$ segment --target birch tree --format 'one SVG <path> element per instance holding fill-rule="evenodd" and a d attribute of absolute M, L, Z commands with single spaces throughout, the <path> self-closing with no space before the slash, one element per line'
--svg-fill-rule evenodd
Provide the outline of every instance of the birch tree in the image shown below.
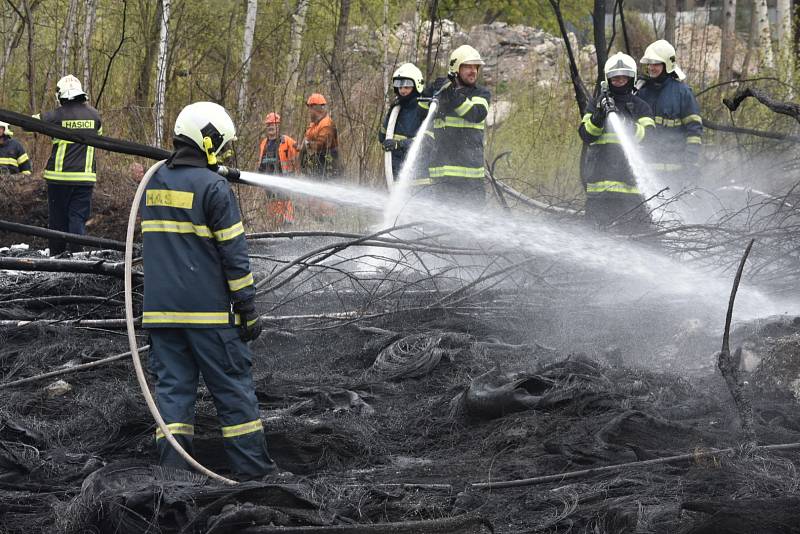
<path fill-rule="evenodd" d="M 91 74 L 90 51 L 90 47 L 96 19 L 96 0 L 85 0 L 85 15 L 82 44 L 81 51 L 82 49 L 84 91 L 90 95 L 91 83 Z"/>
<path fill-rule="evenodd" d="M 306 25 L 306 18 L 309 2 L 309 0 L 298 0 L 296 7 L 292 16 L 292 20 L 290 30 L 290 39 L 288 68 L 288 80 L 286 90 L 284 97 L 284 106 L 280 106 L 285 110 L 285 115 L 289 117 L 293 117 L 294 106 L 298 83 L 300 62 L 303 42 L 303 37 Z"/>
<path fill-rule="evenodd" d="M 389 25 L 388 21 L 389 15 L 389 0 L 384 0 L 383 5 L 383 86 L 383 94 L 387 95 L 388 93 L 391 73 L 390 74 L 389 55 Z"/>
<path fill-rule="evenodd" d="M 17 16 L 14 20 L 11 28 L 3 27 L 3 33 L 8 36 L 14 36 L 11 38 L 6 38 L 3 43 L 4 47 L 2 61 L 0 65 L 0 82 L 4 87 L 5 79 L 6 69 L 11 57 L 12 52 L 19 46 L 25 27 L 25 16 L 12 2 L 10 5 Z"/>
<path fill-rule="evenodd" d="M 778 45 L 778 53 L 782 63 L 789 61 L 792 56 L 791 52 L 792 40 L 792 0 L 777 0 L 777 17 L 776 34 Z"/>
<path fill-rule="evenodd" d="M 159 147 L 163 145 L 163 125 L 165 113 L 165 101 L 168 47 L 169 41 L 169 27 L 171 0 L 161 0 L 162 7 L 161 12 L 161 24 L 159 42 L 159 49 L 157 61 L 157 72 L 155 96 L 155 136 L 154 134 L 155 145 Z"/>
<path fill-rule="evenodd" d="M 251 65 L 253 41 L 255 31 L 257 16 L 258 0 L 248 0 L 244 30 L 242 56 L 242 72 L 238 98 L 238 117 L 241 122 L 247 109 L 247 97 L 248 83 Z"/>
<path fill-rule="evenodd" d="M 760 59 L 760 65 L 769 68 L 774 68 L 774 59 L 772 49 L 772 42 L 769 24 L 767 0 L 754 0 L 754 9 L 756 14 L 757 30 L 757 37 L 756 42 L 758 49 L 758 56 Z"/>
<path fill-rule="evenodd" d="M 419 42 L 420 36 L 419 36 L 421 20 L 421 13 L 424 8 L 424 0 L 416 0 L 416 4 L 414 13 L 413 22 L 411 50 L 411 56 L 409 60 L 416 65 L 419 59 Z"/>
<path fill-rule="evenodd" d="M 735 57 L 736 31 L 735 27 L 737 0 L 724 0 L 723 13 L 720 61 L 719 68 L 719 82 L 731 81 L 733 69 L 733 62 Z"/>
<path fill-rule="evenodd" d="M 75 29 L 75 22 L 77 15 L 77 6 L 78 0 L 70 0 L 69 4 L 59 51 L 60 60 L 59 69 L 59 78 L 67 74 L 67 70 L 69 66 L 69 54 L 72 44 L 72 40 Z"/>

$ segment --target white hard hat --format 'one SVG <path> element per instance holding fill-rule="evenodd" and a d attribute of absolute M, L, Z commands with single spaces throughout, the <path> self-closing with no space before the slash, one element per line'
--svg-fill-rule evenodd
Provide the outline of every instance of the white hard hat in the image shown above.
<path fill-rule="evenodd" d="M 615 76 L 626 76 L 632 78 L 634 82 L 636 81 L 637 67 L 635 60 L 630 56 L 621 52 L 619 52 L 609 57 L 605 64 L 604 70 L 606 81 Z"/>
<path fill-rule="evenodd" d="M 673 46 L 667 41 L 662 39 L 654 42 L 648 46 L 640 60 L 641 64 L 651 64 L 664 63 L 666 73 L 674 73 L 681 82 L 686 78 L 685 74 L 676 63 L 676 52 Z"/>
<path fill-rule="evenodd" d="M 58 100 L 72 100 L 79 96 L 86 96 L 86 93 L 83 91 L 81 83 L 76 77 L 70 74 L 63 77 L 56 83 Z"/>
<path fill-rule="evenodd" d="M 453 51 L 450 56 L 448 69 L 448 73 L 452 75 L 458 74 L 461 65 L 484 65 L 485 63 L 482 59 L 479 52 L 471 46 L 467 45 L 462 45 Z"/>
<path fill-rule="evenodd" d="M 4 135 L 11 137 L 14 133 L 10 130 L 9 125 L 7 122 L 0 121 L 0 128 L 4 128 Z"/>
<path fill-rule="evenodd" d="M 215 103 L 209 102 L 195 102 L 183 108 L 176 119 L 174 130 L 176 136 L 184 136 L 192 140 L 207 156 L 212 164 L 216 162 L 216 157 L 228 142 L 236 139 L 236 131 L 232 119 L 223 107 Z"/>
<path fill-rule="evenodd" d="M 406 79 L 411 80 L 416 88 L 417 92 L 422 93 L 424 86 L 424 78 L 422 72 L 413 63 L 404 63 L 395 70 L 392 76 L 393 82 L 393 86 L 398 87 L 395 83 L 395 80 L 404 80 Z"/>

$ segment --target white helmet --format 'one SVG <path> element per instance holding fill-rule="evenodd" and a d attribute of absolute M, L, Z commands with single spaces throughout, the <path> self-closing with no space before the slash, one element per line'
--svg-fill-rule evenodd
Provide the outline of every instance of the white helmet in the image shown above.
<path fill-rule="evenodd" d="M 662 39 L 654 42 L 647 47 L 640 61 L 643 64 L 653 64 L 664 63 L 666 73 L 674 73 L 680 81 L 685 79 L 685 74 L 676 63 L 676 53 L 674 47 L 667 41 Z"/>
<path fill-rule="evenodd" d="M 63 77 L 56 84 L 58 100 L 73 100 L 77 97 L 82 96 L 86 97 L 86 93 L 83 91 L 81 83 L 76 77 L 70 74 Z"/>
<path fill-rule="evenodd" d="M 424 78 L 422 72 L 413 63 L 404 63 L 397 68 L 392 75 L 393 87 L 401 87 L 404 85 L 397 85 L 397 83 L 403 83 L 404 80 L 411 80 L 418 93 L 422 93 L 424 86 Z"/>
<path fill-rule="evenodd" d="M 448 73 L 452 75 L 457 75 L 461 65 L 484 65 L 485 63 L 482 59 L 479 52 L 474 48 L 468 45 L 462 45 L 453 51 L 450 56 L 448 69 Z"/>
<path fill-rule="evenodd" d="M 195 102 L 183 108 L 176 119 L 174 130 L 175 136 L 183 136 L 190 139 L 206 154 L 209 164 L 216 164 L 219 153 L 229 142 L 236 139 L 236 132 L 234 124 L 231 118 L 223 107 L 215 103 L 209 102 Z"/>
<path fill-rule="evenodd" d="M 4 128 L 4 135 L 9 136 L 9 137 L 13 136 L 13 132 L 9 129 L 9 124 L 6 122 L 0 121 L 0 128 Z"/>
<path fill-rule="evenodd" d="M 604 68 L 605 77 L 606 81 L 615 76 L 625 76 L 632 78 L 634 83 L 636 82 L 637 66 L 635 60 L 630 56 L 621 52 L 618 52 L 610 57 L 606 62 Z"/>

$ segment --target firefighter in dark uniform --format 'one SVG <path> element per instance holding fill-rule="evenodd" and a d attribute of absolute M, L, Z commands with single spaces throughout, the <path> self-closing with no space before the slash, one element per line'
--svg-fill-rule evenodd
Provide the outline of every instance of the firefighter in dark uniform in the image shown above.
<path fill-rule="evenodd" d="M 10 129 L 9 124 L 5 122 L 0 122 L 0 175 L 22 174 L 27 175 L 31 175 L 31 166 L 29 157 L 21 143 L 13 138 L 13 133 Z"/>
<path fill-rule="evenodd" d="M 636 61 L 631 57 L 621 52 L 610 57 L 605 65 L 605 88 L 592 107 L 592 111 L 585 114 L 579 127 L 579 136 L 588 147 L 582 175 L 586 192 L 585 214 L 587 220 L 602 228 L 606 228 L 612 225 L 618 230 L 629 233 L 635 232 L 646 227 L 650 219 L 634 173 L 629 164 L 618 137 L 607 121 L 607 115 L 613 111 L 622 119 L 625 128 L 629 128 L 635 141 L 640 143 L 653 128 L 654 124 L 649 105 L 632 93 L 636 77 Z"/>
<path fill-rule="evenodd" d="M 93 147 L 65 140 L 53 139 L 52 150 L 43 174 L 48 187 L 49 228 L 56 230 L 77 234 L 85 234 L 85 223 L 90 218 L 93 187 L 96 182 L 96 165 Z M 57 82 L 57 96 L 61 105 L 57 109 L 41 114 L 41 120 L 69 129 L 88 130 L 98 134 L 102 133 L 101 117 L 97 110 L 87 103 L 87 96 L 77 78 L 68 74 Z M 56 255 L 66 251 L 66 243 L 60 239 L 49 239 L 50 255 Z M 81 250 L 76 246 L 69 246 L 72 251 Z"/>
<path fill-rule="evenodd" d="M 276 467 L 269 455 L 254 388 L 251 369 L 252 355 L 246 343 L 257 338 L 262 328 L 255 306 L 255 291 L 242 224 L 236 200 L 226 179 L 216 172 L 217 157 L 235 136 L 235 126 L 224 108 L 211 102 L 198 102 L 185 107 L 178 116 L 175 124 L 174 151 L 166 163 L 155 172 L 147 187 L 141 211 L 145 274 L 143 325 L 151 333 L 150 366 L 157 378 L 156 399 L 161 415 L 180 444 L 191 454 L 198 378 L 201 373 L 213 398 L 220 422 L 225 453 L 233 474 L 245 480 L 277 472 Z M 172 448 L 159 430 L 155 433 L 160 464 L 185 468 L 185 462 Z"/>
<path fill-rule="evenodd" d="M 655 123 L 655 131 L 649 136 L 646 144 L 650 166 L 667 186 L 676 193 L 684 188 L 697 186 L 702 145 L 703 126 L 698 103 L 690 87 L 684 81 L 685 75 L 676 62 L 675 48 L 666 40 L 659 40 L 648 46 L 640 62 L 646 67 L 648 76 L 636 84 L 640 87 L 637 95 L 651 106 Z"/>
<path fill-rule="evenodd" d="M 435 80 L 425 91 L 424 97 L 436 96 L 439 102 L 432 128 L 424 133 L 431 139 L 426 140 L 425 151 L 429 154 L 428 169 L 435 197 L 445 202 L 462 204 L 480 208 L 485 204 L 484 177 L 484 142 L 485 120 L 488 114 L 491 96 L 489 90 L 476 84 L 483 61 L 478 51 L 468 45 L 463 45 L 453 51 L 449 60 L 448 77 Z M 427 102 L 421 100 L 420 105 L 426 112 L 430 106 Z"/>
<path fill-rule="evenodd" d="M 385 118 L 379 133 L 378 138 L 384 149 L 391 153 L 392 178 L 395 183 L 399 180 L 402 167 L 412 143 L 427 114 L 418 106 L 418 99 L 424 90 L 424 80 L 421 70 L 411 63 L 406 63 L 399 66 L 392 75 L 392 85 L 396 98 Z M 420 173 L 418 164 L 408 185 L 417 186 L 431 184 L 428 179 L 420 174 L 427 175 L 427 172 Z M 389 120 L 395 107 L 399 107 L 392 137 L 388 140 L 386 136 Z"/>

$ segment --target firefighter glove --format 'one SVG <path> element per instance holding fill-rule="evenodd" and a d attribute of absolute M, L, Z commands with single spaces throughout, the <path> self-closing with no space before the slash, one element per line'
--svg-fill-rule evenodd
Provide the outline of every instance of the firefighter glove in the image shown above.
<path fill-rule="evenodd" d="M 395 139 L 387 139 L 382 143 L 384 151 L 392 151 L 396 150 L 402 146 L 400 141 Z"/>
<path fill-rule="evenodd" d="M 263 326 L 259 315 L 256 310 L 254 299 L 245 301 L 234 304 L 234 312 L 238 313 L 240 317 L 239 334 L 240 338 L 246 342 L 252 341 L 258 338 L 262 332 Z"/>
<path fill-rule="evenodd" d="M 219 165 L 216 172 L 231 182 L 240 182 L 240 171 L 237 169 L 220 165 Z"/>

